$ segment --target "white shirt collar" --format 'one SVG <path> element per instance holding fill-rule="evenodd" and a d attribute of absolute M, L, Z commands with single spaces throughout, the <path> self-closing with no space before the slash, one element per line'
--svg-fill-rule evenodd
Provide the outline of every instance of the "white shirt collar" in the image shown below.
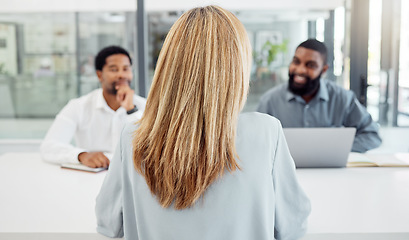
<path fill-rule="evenodd" d="M 101 87 L 99 90 L 98 88 L 98 91 L 96 99 L 96 103 L 95 105 L 97 109 L 104 109 L 108 111 L 115 112 L 114 110 L 110 108 L 105 99 L 103 95 L 103 91 Z"/>

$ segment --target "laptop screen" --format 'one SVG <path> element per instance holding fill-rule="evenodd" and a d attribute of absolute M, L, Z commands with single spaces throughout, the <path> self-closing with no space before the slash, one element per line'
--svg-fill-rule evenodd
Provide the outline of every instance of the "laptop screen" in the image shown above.
<path fill-rule="evenodd" d="M 345 167 L 346 167 L 348 156 L 351 150 L 356 130 L 355 128 L 284 128 L 284 134 L 291 154 L 295 162 L 296 168 L 303 168 L 307 167 L 314 168 Z"/>

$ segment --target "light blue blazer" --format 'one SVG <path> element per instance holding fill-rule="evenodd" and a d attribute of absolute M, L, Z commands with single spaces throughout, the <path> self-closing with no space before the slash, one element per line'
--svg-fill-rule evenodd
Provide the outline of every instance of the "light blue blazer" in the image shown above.
<path fill-rule="evenodd" d="M 181 240 L 246 240 L 299 239 L 306 231 L 306 221 L 310 211 L 310 203 L 297 181 L 294 163 L 287 146 L 280 123 L 276 118 L 260 113 L 246 113 L 239 116 L 236 144 L 241 169 L 231 173 L 227 172 L 209 187 L 202 198 L 192 207 L 182 210 L 176 210 L 172 208 L 163 208 L 151 193 L 143 177 L 135 171 L 132 155 L 132 135 L 136 128 L 134 124 L 129 124 L 124 128 L 118 147 L 96 201 L 97 231 L 105 236 L 114 237 L 125 237 L 125 239 L 158 240 L 170 239 Z"/>

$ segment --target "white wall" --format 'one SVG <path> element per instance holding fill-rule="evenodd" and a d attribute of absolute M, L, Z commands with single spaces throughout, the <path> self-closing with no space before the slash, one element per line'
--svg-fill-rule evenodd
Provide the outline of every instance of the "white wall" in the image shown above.
<path fill-rule="evenodd" d="M 174 10 L 183 9 L 183 10 L 198 6 L 203 6 L 213 4 L 218 5 L 227 9 L 232 10 L 263 10 L 286 9 L 332 9 L 344 5 L 344 0 L 217 0 L 213 1 L 209 0 L 172 0 L 168 1 L 164 0 L 145 0 L 146 10 Z"/>
<path fill-rule="evenodd" d="M 214 4 L 221 6 L 230 10 L 242 10 L 240 9 L 257 10 L 284 9 L 333 9 L 344 4 L 344 0 L 257 0 L 218 0 L 214 1 L 206 0 L 145 0 L 145 7 L 147 11 L 178 10 L 185 10 L 193 7 Z M 58 0 L 0 0 L 0 12 L 10 13 L 11 12 L 56 12 L 91 11 L 135 11 L 137 0 L 64 0 L 66 1 Z"/>
<path fill-rule="evenodd" d="M 11 0 L 0 0 L 0 12 L 8 13 L 13 12 L 64 12 L 107 11 L 136 11 L 136 0 Z"/>

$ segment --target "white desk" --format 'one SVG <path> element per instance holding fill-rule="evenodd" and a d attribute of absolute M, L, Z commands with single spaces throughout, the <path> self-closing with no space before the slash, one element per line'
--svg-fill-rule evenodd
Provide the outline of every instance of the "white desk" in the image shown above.
<path fill-rule="evenodd" d="M 0 156 L 0 239 L 29 239 L 27 233 L 32 233 L 40 239 L 76 239 L 80 236 L 88 236 L 83 239 L 110 239 L 96 233 L 96 220 L 94 211 L 95 199 L 105 176 L 105 172 L 97 173 L 92 173 L 63 169 L 56 165 L 46 163 L 42 161 L 38 153 L 7 153 Z M 72 234 L 44 237 L 42 233 L 70 233 Z M 94 233 L 81 235 L 71 235 L 74 233 Z"/>
<path fill-rule="evenodd" d="M 312 210 L 309 220 L 308 234 L 304 239 L 383 239 L 392 240 L 409 239 L 409 168 L 384 168 L 371 167 L 365 168 L 319 169 L 297 169 L 298 179 L 311 200 Z M 321 236 L 332 236 L 319 238 Z"/>
<path fill-rule="evenodd" d="M 0 189 L 1 193 L 0 202 L 0 239 L 102 239 L 110 239 L 96 233 L 96 221 L 94 212 L 95 198 L 101 186 L 105 173 L 91 173 L 62 169 L 58 166 L 42 162 L 38 153 L 8 153 L 0 156 Z M 340 239 L 379 239 L 398 240 L 409 239 L 409 168 L 350 168 L 346 169 L 297 169 L 297 175 L 312 203 L 312 212 L 309 219 L 309 230 L 303 240 Z"/>

